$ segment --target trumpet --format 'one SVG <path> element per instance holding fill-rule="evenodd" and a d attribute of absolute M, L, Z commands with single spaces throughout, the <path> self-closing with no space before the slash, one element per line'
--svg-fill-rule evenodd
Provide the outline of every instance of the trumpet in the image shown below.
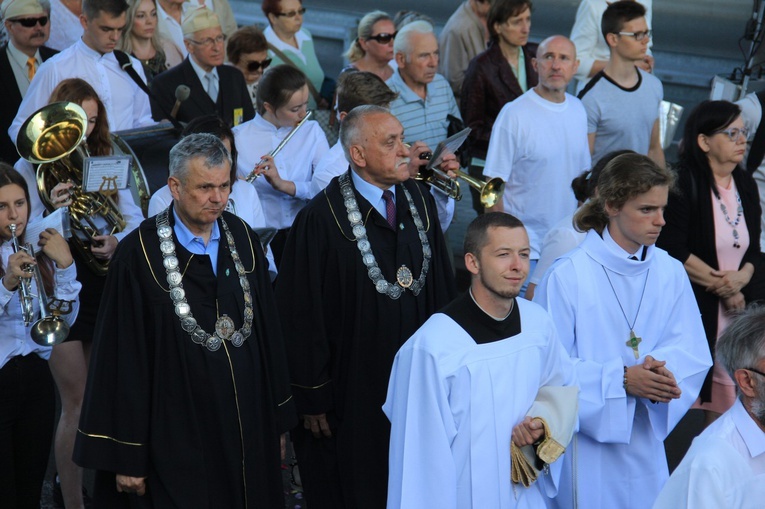
<path fill-rule="evenodd" d="M 458 201 L 462 199 L 462 194 L 459 181 L 451 179 L 447 174 L 440 170 L 435 168 L 428 168 L 423 166 L 414 178 L 432 187 L 438 191 Z M 480 195 L 480 200 L 483 206 L 488 208 L 494 205 L 501 199 L 504 192 L 505 183 L 499 178 L 493 178 L 486 183 L 458 169 L 457 177 L 463 180 L 471 187 L 477 190 Z"/>
<path fill-rule="evenodd" d="M 312 114 L 312 111 L 307 111 L 306 115 L 293 127 L 285 137 L 268 155 L 271 157 L 275 157 L 289 141 L 299 129 L 301 127 L 302 127 Z M 252 183 L 261 175 L 256 173 L 254 169 L 246 179 L 247 183 Z M 259 164 L 263 163 L 264 158 L 258 163 Z"/>
<path fill-rule="evenodd" d="M 20 301 L 23 321 L 25 326 L 32 324 L 30 334 L 33 341 L 42 346 L 52 346 L 62 342 L 69 336 L 70 326 L 60 317 L 72 311 L 72 301 L 57 299 L 50 300 L 45 292 L 41 273 L 38 266 L 28 265 L 22 268 L 26 272 L 33 274 L 37 287 L 38 292 L 37 296 L 32 293 L 31 278 L 20 278 L 19 287 Z M 10 223 L 9 227 L 11 234 L 12 249 L 15 254 L 22 249 L 35 259 L 35 253 L 31 244 L 21 247 L 16 234 L 17 224 Z M 40 312 L 40 318 L 33 323 L 36 314 L 33 305 L 35 296 L 39 298 Z"/>

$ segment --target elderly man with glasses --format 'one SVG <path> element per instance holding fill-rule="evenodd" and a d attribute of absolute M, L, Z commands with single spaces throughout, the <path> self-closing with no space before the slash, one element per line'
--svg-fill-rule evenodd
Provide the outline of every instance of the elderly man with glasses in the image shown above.
<path fill-rule="evenodd" d="M 765 307 L 755 306 L 743 312 L 729 326 L 717 342 L 715 355 L 736 383 L 738 398 L 734 405 L 695 439 L 686 456 L 667 482 L 654 505 L 654 509 L 698 508 L 703 507 L 754 508 L 761 507 L 765 494 Z"/>
<path fill-rule="evenodd" d="M 5 99 L 0 105 L 0 125 L 9 125 L 15 116 L 23 97 L 26 93 L 31 81 L 42 62 L 58 52 L 45 46 L 50 34 L 50 25 L 49 21 L 50 7 L 42 4 L 39 0 L 5 0 L 0 9 L 0 15 L 9 37 L 8 42 L 0 47 L 0 93 Z M 0 160 L 13 164 L 18 157 L 13 141 L 4 133 L 0 133 Z"/>
<path fill-rule="evenodd" d="M 218 116 L 232 127 L 253 118 L 255 113 L 244 76 L 235 68 L 224 65 L 226 37 L 222 30 L 218 15 L 203 6 L 186 12 L 182 25 L 185 45 L 189 56 L 180 64 L 157 76 L 152 82 L 151 86 L 157 101 L 152 104 L 153 117 L 158 120 L 165 116 L 165 112 L 173 110 L 177 100 L 176 91 L 183 84 L 191 90 L 187 100 L 181 102 L 176 112 L 176 119 L 182 122 L 188 122 L 198 117 L 213 114 Z"/>

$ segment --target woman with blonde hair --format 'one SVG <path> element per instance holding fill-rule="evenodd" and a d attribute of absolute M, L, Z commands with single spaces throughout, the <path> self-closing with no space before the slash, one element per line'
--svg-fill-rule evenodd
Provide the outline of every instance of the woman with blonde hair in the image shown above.
<path fill-rule="evenodd" d="M 181 63 L 184 57 L 178 50 L 176 46 L 162 36 L 158 29 L 157 6 L 155 0 L 127 0 L 129 7 L 127 13 L 126 26 L 117 48 L 135 57 L 141 61 L 148 82 L 152 81 L 153 77 L 165 70 Z"/>
<path fill-rule="evenodd" d="M 356 38 L 344 55 L 350 63 L 340 74 L 353 70 L 371 72 L 377 75 L 384 81 L 391 77 L 393 70 L 389 63 L 394 58 L 393 41 L 395 37 L 395 29 L 392 19 L 387 13 L 377 10 L 363 16 L 358 25 Z"/>

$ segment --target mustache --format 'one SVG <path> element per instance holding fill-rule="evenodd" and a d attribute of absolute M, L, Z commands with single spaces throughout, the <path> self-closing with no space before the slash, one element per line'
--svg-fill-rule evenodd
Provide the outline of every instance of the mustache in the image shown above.
<path fill-rule="evenodd" d="M 397 165 L 395 166 L 399 166 L 403 164 L 405 165 L 409 165 L 410 161 L 410 158 L 408 157 L 404 157 L 406 158 L 401 158 L 397 160 Z"/>

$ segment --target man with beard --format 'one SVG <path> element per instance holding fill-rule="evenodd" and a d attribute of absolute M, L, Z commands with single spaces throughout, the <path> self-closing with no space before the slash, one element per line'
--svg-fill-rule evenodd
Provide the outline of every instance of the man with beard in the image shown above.
<path fill-rule="evenodd" d="M 520 447 L 538 442 L 544 432 L 542 422 L 526 416 L 541 387 L 572 385 L 574 372 L 569 357 L 558 340 L 552 320 L 539 305 L 517 297 L 529 270 L 530 245 L 527 233 L 521 221 L 508 214 L 494 212 L 479 216 L 468 226 L 464 246 L 466 267 L 471 274 L 471 289 L 429 319 L 398 352 L 392 371 L 384 411 L 391 421 L 388 508 L 454 507 L 465 508 L 484 508 L 545 507 L 545 498 L 555 494 L 561 462 L 553 462 L 537 484 L 512 486 L 507 482 L 511 477 L 510 440 Z M 549 421 L 553 434 L 566 428 Z M 577 421 L 573 418 L 568 429 Z"/>
<path fill-rule="evenodd" d="M 703 507 L 751 509 L 761 507 L 765 494 L 765 307 L 751 307 L 736 318 L 717 341 L 716 356 L 736 384 L 739 397 L 734 405 L 695 439 L 687 454 L 667 482 L 654 505 L 654 509 L 698 508 Z"/>
<path fill-rule="evenodd" d="M 42 62 L 58 52 L 43 45 L 48 41 L 50 32 L 49 15 L 50 8 L 37 0 L 5 0 L 0 8 L 0 14 L 9 36 L 9 41 L 0 47 L 0 96 L 5 99 L 0 104 L 0 125 L 9 125 L 15 116 L 19 106 L 38 68 Z M 0 159 L 12 165 L 18 158 L 14 143 L 6 133 L 0 133 Z"/>

